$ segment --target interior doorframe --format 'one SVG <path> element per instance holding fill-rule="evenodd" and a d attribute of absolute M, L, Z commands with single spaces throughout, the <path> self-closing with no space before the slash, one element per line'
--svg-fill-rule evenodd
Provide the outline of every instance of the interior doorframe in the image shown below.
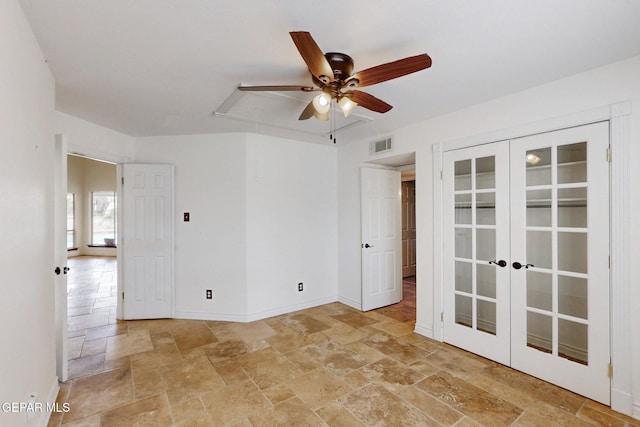
<path fill-rule="evenodd" d="M 116 170 L 117 182 L 121 182 L 122 172 L 122 165 L 131 159 L 106 153 L 74 144 L 74 140 L 65 134 L 57 134 L 54 136 L 64 142 L 63 147 L 64 152 L 60 154 L 65 156 L 74 155 L 100 161 L 110 162 L 116 164 Z M 56 363 L 62 366 L 59 370 L 66 373 L 68 364 L 66 348 L 56 355 Z M 67 321 L 64 319 L 56 324 L 56 335 L 66 337 Z M 122 272 L 121 262 L 117 262 L 117 294 L 121 296 Z M 117 203 L 117 224 L 118 230 L 122 230 L 122 203 Z M 119 261 L 121 258 L 121 252 L 122 248 L 121 233 L 118 233 L 116 256 Z M 121 298 L 117 298 L 117 311 L 116 318 L 122 319 L 122 303 Z M 66 168 L 62 177 L 63 171 L 56 170 L 55 180 L 63 179 L 67 182 L 66 170 Z M 65 297 L 61 304 L 64 304 L 64 313 L 67 313 L 68 300 Z M 119 184 L 116 188 L 116 194 L 119 200 L 122 197 Z M 66 221 L 64 232 L 66 236 Z"/>
<path fill-rule="evenodd" d="M 611 409 L 629 415 L 633 415 L 632 376 L 632 335 L 628 320 L 631 314 L 630 291 L 631 241 L 629 235 L 631 221 L 629 201 L 631 192 L 630 173 L 630 135 L 632 107 L 630 100 L 574 114 L 521 126 L 441 143 L 437 143 L 432 146 L 433 200 L 433 236 L 433 265 L 434 299 L 432 338 L 443 342 L 443 323 L 440 317 L 444 307 L 443 276 L 443 187 L 441 176 L 444 152 L 488 143 L 604 121 L 609 121 L 610 131 L 611 164 L 610 169 L 610 227 L 611 263 L 610 270 L 611 362 L 614 368 L 614 374 L 611 380 Z"/>

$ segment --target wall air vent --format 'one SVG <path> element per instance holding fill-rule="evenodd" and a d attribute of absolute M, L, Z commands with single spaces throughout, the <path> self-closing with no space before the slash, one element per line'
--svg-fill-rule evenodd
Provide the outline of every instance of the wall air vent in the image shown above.
<path fill-rule="evenodd" d="M 391 151 L 392 147 L 392 140 L 390 136 L 388 138 L 376 141 L 370 143 L 370 155 L 373 155 Z"/>

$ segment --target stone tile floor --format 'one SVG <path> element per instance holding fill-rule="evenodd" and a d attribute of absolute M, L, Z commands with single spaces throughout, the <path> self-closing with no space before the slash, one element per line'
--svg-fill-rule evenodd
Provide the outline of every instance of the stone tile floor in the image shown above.
<path fill-rule="evenodd" d="M 405 299 L 399 304 L 363 313 L 338 302 L 249 323 L 182 320 L 115 321 L 115 259 L 80 257 L 70 259 L 69 308 L 70 380 L 61 385 L 58 402 L 70 404 L 69 413 L 52 415 L 49 426 L 386 426 L 550 426 L 640 426 L 640 421 L 621 415 L 600 404 L 475 355 L 413 333 L 415 318 L 415 281 L 405 280 Z"/>

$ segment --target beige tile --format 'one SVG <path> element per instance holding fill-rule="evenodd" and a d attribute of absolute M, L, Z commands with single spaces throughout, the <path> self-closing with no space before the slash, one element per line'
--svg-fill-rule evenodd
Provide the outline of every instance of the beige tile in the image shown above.
<path fill-rule="evenodd" d="M 287 359 L 270 348 L 246 354 L 237 358 L 237 362 L 242 366 L 244 370 L 252 379 L 259 388 L 264 389 L 268 388 L 283 382 L 288 382 L 293 380 L 303 372 Z"/>
<path fill-rule="evenodd" d="M 524 410 L 502 399 L 444 371 L 440 371 L 420 382 L 416 386 L 435 397 L 439 400 L 480 423 L 495 426 L 507 426 L 515 421 Z"/>
<path fill-rule="evenodd" d="M 430 354 L 413 345 L 382 333 L 377 333 L 362 341 L 364 343 L 380 352 L 405 364 L 410 364 L 420 360 L 424 360 Z"/>
<path fill-rule="evenodd" d="M 360 426 L 364 427 L 365 425 L 352 414 L 337 402 L 331 402 L 330 404 L 316 411 L 316 412 L 329 426 L 336 427 L 356 427 Z"/>
<path fill-rule="evenodd" d="M 437 422 L 395 395 L 380 385 L 375 384 L 371 384 L 363 388 L 357 390 L 339 399 L 339 403 L 364 424 L 368 426 L 379 425 L 418 426 L 438 426 Z"/>
<path fill-rule="evenodd" d="M 485 369 L 488 365 L 466 355 L 460 352 L 454 351 L 444 347 L 439 350 L 427 356 L 426 361 L 431 364 L 442 369 L 444 369 L 461 378 L 469 378 Z"/>
<path fill-rule="evenodd" d="M 273 406 L 255 384 L 247 383 L 240 386 L 234 386 L 222 387 L 210 392 L 204 394 L 201 398 L 214 425 L 232 425 L 241 423 L 244 420 L 254 414 L 262 414 L 268 409 Z"/>
<path fill-rule="evenodd" d="M 272 408 L 263 412 L 259 415 L 250 415 L 249 420 L 254 427 L 273 426 L 305 426 L 309 427 L 326 425 L 318 415 L 317 415 L 298 398 L 293 398 L 279 404 Z"/>
<path fill-rule="evenodd" d="M 151 341 L 150 335 L 148 330 L 142 329 L 140 330 L 133 330 L 125 334 L 109 337 L 107 338 L 106 355 L 106 360 L 116 359 L 121 357 L 143 352 L 153 350 L 153 345 Z"/>
<path fill-rule="evenodd" d="M 194 399 L 207 392 L 224 387 L 225 383 L 205 356 L 203 356 L 195 360 L 182 362 L 171 368 L 163 369 L 162 376 L 168 398 L 171 403 Z"/>
<path fill-rule="evenodd" d="M 106 412 L 102 415 L 101 424 L 102 427 L 137 426 L 162 426 L 171 425 L 173 422 L 166 397 L 163 395 L 154 396 L 128 404 Z"/>
<path fill-rule="evenodd" d="M 463 414 L 448 405 L 443 403 L 416 387 L 405 387 L 397 395 L 420 410 L 444 426 L 452 426 L 463 418 Z"/>
<path fill-rule="evenodd" d="M 188 401 L 178 402 L 171 405 L 171 410 L 176 426 L 183 427 L 208 427 L 212 425 L 212 421 L 208 414 L 206 409 L 200 399 L 193 399 Z"/>
<path fill-rule="evenodd" d="M 389 358 L 385 358 L 367 365 L 360 368 L 360 372 L 372 381 L 383 383 L 388 389 L 397 391 L 401 388 L 398 386 L 412 385 L 423 379 L 425 375 Z"/>
<path fill-rule="evenodd" d="M 527 409 L 517 421 L 512 424 L 515 426 L 527 427 L 548 426 L 579 427 L 593 427 L 592 423 L 574 416 L 563 410 L 547 404 L 543 402 L 536 402 L 531 408 Z"/>
<path fill-rule="evenodd" d="M 337 399 L 351 390 L 350 386 L 339 378 L 323 368 L 320 368 L 300 375 L 295 380 L 288 383 L 288 387 L 304 402 L 312 409 L 315 410 L 327 405 L 331 402 Z"/>
<path fill-rule="evenodd" d="M 69 393 L 68 400 L 70 411 L 63 416 L 63 423 L 78 420 L 129 403 L 133 402 L 133 389 L 130 369 L 117 369 L 74 380 Z"/>
<path fill-rule="evenodd" d="M 82 351 L 81 355 L 82 357 L 95 354 L 104 353 L 106 350 L 106 338 L 99 338 L 97 339 L 89 340 L 85 340 L 82 347 Z"/>

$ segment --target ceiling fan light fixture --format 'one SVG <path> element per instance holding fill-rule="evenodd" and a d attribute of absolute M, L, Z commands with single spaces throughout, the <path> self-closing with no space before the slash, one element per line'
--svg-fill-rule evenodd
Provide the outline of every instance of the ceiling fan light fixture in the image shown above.
<path fill-rule="evenodd" d="M 331 106 L 331 99 L 329 95 L 323 92 L 319 94 L 314 97 L 312 102 L 315 109 L 317 113 L 322 114 L 320 115 L 328 114 Z"/>
<path fill-rule="evenodd" d="M 340 107 L 345 117 L 348 117 L 349 115 L 358 104 L 353 101 L 346 96 L 344 96 L 337 102 Z"/>
<path fill-rule="evenodd" d="M 322 113 L 316 111 L 314 114 L 314 117 L 319 120 L 324 121 L 329 121 L 329 111 Z"/>

